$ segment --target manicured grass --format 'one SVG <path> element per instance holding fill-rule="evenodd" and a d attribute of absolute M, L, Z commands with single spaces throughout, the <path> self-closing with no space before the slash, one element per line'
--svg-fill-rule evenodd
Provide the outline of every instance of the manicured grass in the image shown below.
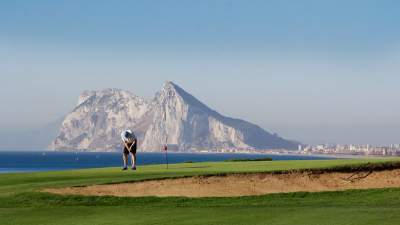
<path fill-rule="evenodd" d="M 258 158 L 254 159 L 246 158 L 237 158 L 225 160 L 225 162 L 238 162 L 253 161 L 272 161 L 272 158 L 266 157 L 268 158 Z"/>
<path fill-rule="evenodd" d="M 114 224 L 198 224 L 305 224 L 309 225 L 334 224 L 400 224 L 400 189 L 358 190 L 339 192 L 275 194 L 265 196 L 230 198 L 163 198 L 151 197 L 135 198 L 76 196 L 61 196 L 38 192 L 41 188 L 124 182 L 161 178 L 234 173 L 279 172 L 290 170 L 335 168 L 335 170 L 345 170 L 350 168 L 363 169 L 366 163 L 374 163 L 371 165 L 383 165 L 387 162 L 400 162 L 393 158 L 386 159 L 291 161 L 230 162 L 212 163 L 191 163 L 170 165 L 170 169 L 166 170 L 164 165 L 142 166 L 137 172 L 129 171 L 123 172 L 118 168 L 109 168 L 23 174 L 0 174 L 0 225 L 17 224 L 58 224 L 62 225 L 71 224 Z"/>

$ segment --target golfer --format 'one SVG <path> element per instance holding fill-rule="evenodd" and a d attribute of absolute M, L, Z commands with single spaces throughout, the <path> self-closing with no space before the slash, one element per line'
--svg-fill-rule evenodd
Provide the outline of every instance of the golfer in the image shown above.
<path fill-rule="evenodd" d="M 123 161 L 124 165 L 123 170 L 127 170 L 128 158 L 129 152 L 131 155 L 131 161 L 132 165 L 131 169 L 134 170 L 136 170 L 136 158 L 137 144 L 137 140 L 134 134 L 131 130 L 126 130 L 121 133 L 122 143 L 123 141 Z"/>

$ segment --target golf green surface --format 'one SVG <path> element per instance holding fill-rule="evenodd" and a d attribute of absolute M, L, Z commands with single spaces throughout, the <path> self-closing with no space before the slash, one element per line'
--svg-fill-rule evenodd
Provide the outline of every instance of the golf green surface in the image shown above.
<path fill-rule="evenodd" d="M 171 165 L 167 171 L 164 165 L 139 166 L 138 171 L 122 171 L 118 168 L 109 168 L 16 174 L 0 174 L 0 225 L 17 224 L 63 225 L 148 224 L 227 224 L 231 225 L 238 224 L 297 224 L 311 225 L 336 224 L 380 224 L 400 224 L 400 188 L 361 190 L 353 190 L 338 192 L 272 194 L 263 196 L 224 198 L 195 198 L 173 197 L 164 198 L 152 197 L 144 197 L 134 198 L 124 197 L 64 196 L 40 192 L 44 188 L 76 186 L 82 186 L 94 184 L 101 184 L 202 175 L 217 175 L 233 173 L 274 172 L 307 169 L 321 169 L 350 166 L 355 167 L 369 163 L 400 162 L 395 158 L 385 159 L 354 159 L 332 160 L 251 162 L 188 163 Z"/>

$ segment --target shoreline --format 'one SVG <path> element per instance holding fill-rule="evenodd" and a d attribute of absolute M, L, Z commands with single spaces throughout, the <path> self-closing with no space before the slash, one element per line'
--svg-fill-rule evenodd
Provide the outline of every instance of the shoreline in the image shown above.
<path fill-rule="evenodd" d="M 9 173 L 24 173 L 29 172 L 52 171 L 93 168 L 116 167 L 120 166 L 122 162 L 121 152 L 94 152 L 54 151 L 31 151 L 27 152 L 21 151 L 4 151 L 0 153 L 0 174 Z M 268 157 L 273 159 L 273 161 L 290 160 L 324 160 L 335 159 L 331 157 L 322 157 L 307 155 L 308 156 L 300 155 L 256 153 L 231 153 L 209 152 L 194 152 L 170 151 L 169 154 L 171 164 L 180 163 L 191 161 L 196 162 L 217 162 L 231 159 L 250 158 L 248 159 Z M 154 152 L 138 152 L 139 160 L 137 165 L 165 164 L 165 152 L 158 151 Z M 16 159 L 22 159 L 21 163 L 11 163 Z"/>
<path fill-rule="evenodd" d="M 221 155 L 225 154 L 240 155 L 265 155 L 288 156 L 313 157 L 323 158 L 342 159 L 375 158 L 396 158 L 396 156 L 371 155 L 363 155 L 341 154 L 304 154 L 293 152 L 291 153 L 287 152 L 283 153 L 273 152 L 227 152 L 205 151 L 171 151 L 173 150 L 169 151 L 168 150 L 168 154 L 186 154 L 203 155 L 210 154 Z M 67 150 L 63 151 L 47 150 L 0 150 L 0 153 L 40 153 L 44 154 L 51 153 L 77 153 L 75 154 L 84 153 L 88 153 L 92 154 L 99 153 L 104 154 L 111 153 L 109 154 L 117 153 L 121 153 L 118 151 L 73 151 Z M 138 153 L 142 154 L 151 153 L 156 154 L 154 153 L 164 154 L 165 152 L 161 150 L 157 151 L 142 151 L 138 150 Z"/>

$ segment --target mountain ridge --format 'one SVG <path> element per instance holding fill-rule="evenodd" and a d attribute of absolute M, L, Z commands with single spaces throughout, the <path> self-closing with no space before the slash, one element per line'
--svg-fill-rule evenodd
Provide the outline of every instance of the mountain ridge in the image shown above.
<path fill-rule="evenodd" d="M 123 130 L 129 128 L 133 129 L 139 138 L 139 148 L 144 151 L 155 151 L 160 149 L 166 142 L 181 151 L 193 151 L 205 149 L 211 150 L 224 148 L 235 149 L 270 149 L 275 148 L 295 149 L 299 142 L 289 141 L 268 132 L 256 125 L 243 120 L 225 116 L 212 109 L 179 86 L 168 80 L 155 95 L 153 99 L 148 101 L 128 91 L 117 89 L 106 89 L 95 91 L 87 90 L 80 95 L 76 107 L 64 119 L 58 137 L 49 145 L 49 149 L 58 150 L 113 151 L 120 148 L 119 133 Z"/>

